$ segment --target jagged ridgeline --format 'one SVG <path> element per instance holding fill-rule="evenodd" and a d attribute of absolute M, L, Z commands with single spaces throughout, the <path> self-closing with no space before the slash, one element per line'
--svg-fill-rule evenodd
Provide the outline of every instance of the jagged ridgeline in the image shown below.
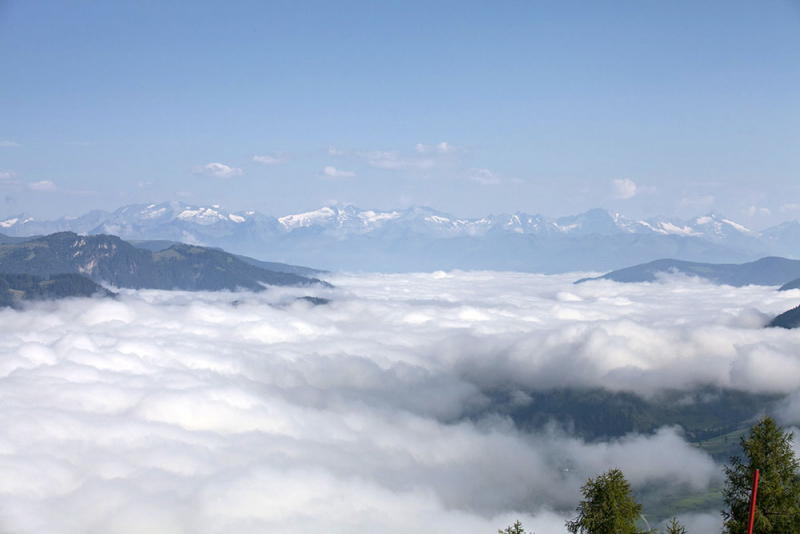
<path fill-rule="evenodd" d="M 278 218 L 255 211 L 228 212 L 217 205 L 199 206 L 176 202 L 124 206 L 113 212 L 95 210 L 78 217 L 41 221 L 23 213 L 0 220 L 0 232 L 17 237 L 72 231 L 85 235 L 112 234 L 127 240 L 189 241 L 217 247 L 233 253 L 261 256 L 265 251 L 285 261 L 332 270 L 380 272 L 409 272 L 443 270 L 490 270 L 553 273 L 611 270 L 661 258 L 700 262 L 744 262 L 770 255 L 800 257 L 800 223 L 792 222 L 758 233 L 714 213 L 688 220 L 658 217 L 646 220 L 636 220 L 599 208 L 576 215 L 554 218 L 524 213 L 488 215 L 477 219 L 466 219 L 425 206 L 388 210 L 363 209 L 350 205 L 327 206 L 313 211 L 287 215 Z"/>
<path fill-rule="evenodd" d="M 234 290 L 238 288 L 255 291 L 264 290 L 264 284 L 283 286 L 303 286 L 315 284 L 327 284 L 316 278 L 290 273 L 267 270 L 251 264 L 221 250 L 182 244 L 176 244 L 158 252 L 138 248 L 116 236 L 104 235 L 81 236 L 71 232 L 62 232 L 19 243 L 0 244 L 0 272 L 48 277 L 54 274 L 71 273 L 84 275 L 93 281 L 107 283 L 117 287 L 134 288 L 197 290 Z"/>
<path fill-rule="evenodd" d="M 112 293 L 81 274 L 56 274 L 47 278 L 26 274 L 0 274 L 0 308 L 9 306 L 16 307 L 23 301 L 34 300 L 59 299 L 69 297 L 90 297 L 95 295 L 112 296 Z"/>

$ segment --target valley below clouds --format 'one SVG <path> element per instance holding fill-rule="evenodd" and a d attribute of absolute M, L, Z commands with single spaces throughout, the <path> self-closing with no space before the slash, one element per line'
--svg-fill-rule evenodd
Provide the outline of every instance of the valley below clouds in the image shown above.
<path fill-rule="evenodd" d="M 675 493 L 700 494 L 723 484 L 722 465 L 690 442 L 677 425 L 616 438 L 585 440 L 562 424 L 523 429 L 494 404 L 498 390 L 520 407 L 533 402 L 532 394 L 561 388 L 629 393 L 652 401 L 667 393 L 718 390 L 780 395 L 775 413 L 787 427 L 800 423 L 800 362 L 797 331 L 762 328 L 772 317 L 800 303 L 800 290 L 778 292 L 776 288 L 720 286 L 676 275 L 654 283 L 624 284 L 603 280 L 573 285 L 583 274 L 549 276 L 523 273 L 439 272 L 420 274 L 330 275 L 333 288 L 271 288 L 263 293 L 191 292 L 122 289 L 117 299 L 76 299 L 28 304 L 23 310 L 0 309 L 0 533 L 147 533 L 424 532 L 491 533 L 520 519 L 528 532 L 564 532 L 564 520 L 573 517 L 586 478 L 619 466 L 637 491 L 657 487 Z M 721 522 L 717 508 L 681 517 L 690 532 L 718 532 Z M 297 298 L 307 294 L 332 300 L 317 306 Z"/>

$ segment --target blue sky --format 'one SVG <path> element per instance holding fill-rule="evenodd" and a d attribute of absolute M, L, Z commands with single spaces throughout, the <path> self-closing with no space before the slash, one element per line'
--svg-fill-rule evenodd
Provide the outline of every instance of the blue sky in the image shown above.
<path fill-rule="evenodd" d="M 714 210 L 757 228 L 800 215 L 800 1 L 725 1 L 339 2 L 108 2 L 0 0 L 0 216 L 26 211 L 40 217 L 80 214 L 93 208 L 112 209 L 128 203 L 176 200 L 283 215 L 341 201 L 367 208 L 393 208 L 422 203 L 463 216 L 520 211 L 563 216 L 600 205 L 633 216 L 662 214 L 686 217 Z"/>

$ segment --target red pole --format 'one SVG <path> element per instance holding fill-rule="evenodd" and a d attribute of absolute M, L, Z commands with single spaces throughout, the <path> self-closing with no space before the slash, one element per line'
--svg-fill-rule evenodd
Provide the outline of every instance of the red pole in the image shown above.
<path fill-rule="evenodd" d="M 754 521 L 756 500 L 758 484 L 759 476 L 759 471 L 760 470 L 756 469 L 754 475 L 752 491 L 751 498 L 750 515 L 749 522 L 748 534 L 752 534 Z"/>

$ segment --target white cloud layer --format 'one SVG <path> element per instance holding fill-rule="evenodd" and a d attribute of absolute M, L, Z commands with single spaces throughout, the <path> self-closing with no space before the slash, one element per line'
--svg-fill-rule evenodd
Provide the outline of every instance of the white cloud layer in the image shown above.
<path fill-rule="evenodd" d="M 214 178 L 227 179 L 243 175 L 243 172 L 241 168 L 236 168 L 225 165 L 221 163 L 216 163 L 212 162 L 203 166 L 195 167 L 194 173 Z"/>
<path fill-rule="evenodd" d="M 315 290 L 334 301 L 321 307 L 290 299 L 307 291 L 277 288 L 261 294 L 125 291 L 119 300 L 76 300 L 35 304 L 22 311 L 0 309 L 0 531 L 19 533 L 138 532 L 191 533 L 352 532 L 374 530 L 391 533 L 434 531 L 490 533 L 519 519 L 532 532 L 559 532 L 580 498 L 579 488 L 589 476 L 619 466 L 636 488 L 652 484 L 702 490 L 720 482 L 720 466 L 683 441 L 677 429 L 664 428 L 651 436 L 629 436 L 617 441 L 588 443 L 552 429 L 538 434 L 523 434 L 501 416 L 464 417 L 487 405 L 486 389 L 499 385 L 525 390 L 583 384 L 650 395 L 662 388 L 689 388 L 705 383 L 752 391 L 795 392 L 800 386 L 796 331 L 760 329 L 765 317 L 795 306 L 800 294 L 759 287 L 724 288 L 685 278 L 669 278 L 665 283 L 625 285 L 604 281 L 572 286 L 573 276 L 479 273 L 340 276 L 331 280 L 338 288 Z M 713 521 L 699 515 L 696 524 Z"/>

